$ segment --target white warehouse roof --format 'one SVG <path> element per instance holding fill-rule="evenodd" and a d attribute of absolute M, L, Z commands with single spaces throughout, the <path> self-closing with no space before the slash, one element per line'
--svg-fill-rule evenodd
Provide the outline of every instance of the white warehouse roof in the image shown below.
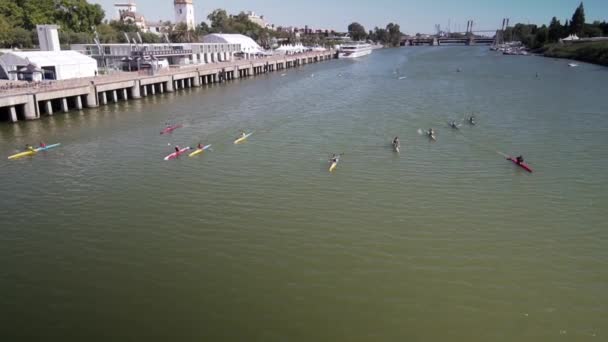
<path fill-rule="evenodd" d="M 248 53 L 254 53 L 263 52 L 263 50 L 254 40 L 247 36 L 239 34 L 210 34 L 203 37 L 203 43 L 216 43 L 241 44 L 241 52 Z"/>
<path fill-rule="evenodd" d="M 52 77 L 57 80 L 74 78 L 95 76 L 97 71 L 97 61 L 92 58 L 75 51 L 11 51 L 0 56 L 0 62 L 8 72 L 16 72 L 21 68 L 30 65 L 40 68 L 45 68 L 52 71 Z"/>
<path fill-rule="evenodd" d="M 12 51 L 6 53 L 1 57 L 6 64 L 13 65 L 34 64 L 39 67 L 46 66 L 69 65 L 88 64 L 93 63 L 97 66 L 97 62 L 92 58 L 75 51 Z"/>

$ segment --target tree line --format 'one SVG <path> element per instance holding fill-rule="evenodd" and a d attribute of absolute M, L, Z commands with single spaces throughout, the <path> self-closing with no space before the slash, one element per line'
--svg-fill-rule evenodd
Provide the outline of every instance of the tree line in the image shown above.
<path fill-rule="evenodd" d="M 398 24 L 390 23 L 384 28 L 375 27 L 374 30 L 366 31 L 363 25 L 357 22 L 353 22 L 348 27 L 348 33 L 352 40 L 357 41 L 361 41 L 368 40 L 388 46 L 399 46 L 400 44 L 402 34 L 400 30 L 400 26 Z"/>
<path fill-rule="evenodd" d="M 144 43 L 158 43 L 163 42 L 165 33 L 172 42 L 198 42 L 205 35 L 211 33 L 238 33 L 246 35 L 267 46 L 270 39 L 281 35 L 280 33 L 264 28 L 249 20 L 246 14 L 230 15 L 223 9 L 218 9 L 209 14 L 208 19 L 210 23 L 202 22 L 193 30 L 189 30 L 186 24 L 180 23 L 176 25 L 168 21 L 162 23 L 163 30 L 160 35 L 149 32 L 143 32 L 133 23 L 114 20 L 104 20 L 105 13 L 99 4 L 91 4 L 84 0 L 0 0 L 0 48 L 13 48 L 28 49 L 39 45 L 36 29 L 36 25 L 43 24 L 55 24 L 60 26 L 59 33 L 59 39 L 62 45 L 82 43 L 93 43 L 96 30 L 100 43 L 127 43 L 124 33 L 131 35 L 139 32 Z"/>
<path fill-rule="evenodd" d="M 520 23 L 506 29 L 504 33 L 505 40 L 517 40 L 529 47 L 535 49 L 541 48 L 547 44 L 557 43 L 561 39 L 568 37 L 570 35 L 576 35 L 580 38 L 608 36 L 608 23 L 605 21 L 600 22 L 586 23 L 584 6 L 582 1 L 574 12 L 571 18 L 563 24 L 554 16 L 548 26 L 544 25 L 540 26 Z"/>

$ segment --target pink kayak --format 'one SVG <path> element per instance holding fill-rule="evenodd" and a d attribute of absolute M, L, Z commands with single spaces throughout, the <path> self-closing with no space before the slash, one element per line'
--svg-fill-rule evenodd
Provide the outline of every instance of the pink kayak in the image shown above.
<path fill-rule="evenodd" d="M 180 124 L 176 124 L 178 125 L 172 125 L 167 127 L 160 132 L 161 135 L 164 134 L 170 133 L 176 129 L 180 128 L 183 126 Z"/>
<path fill-rule="evenodd" d="M 164 158 L 165 161 L 177 158 L 180 155 L 184 153 L 189 150 L 190 150 L 190 147 L 186 147 L 184 148 L 183 148 L 178 151 L 172 153 L 168 155 Z"/>
<path fill-rule="evenodd" d="M 533 171 L 525 162 L 519 163 L 516 158 L 512 157 L 509 157 L 506 159 L 511 161 L 515 164 L 519 166 L 529 172 L 532 173 Z"/>

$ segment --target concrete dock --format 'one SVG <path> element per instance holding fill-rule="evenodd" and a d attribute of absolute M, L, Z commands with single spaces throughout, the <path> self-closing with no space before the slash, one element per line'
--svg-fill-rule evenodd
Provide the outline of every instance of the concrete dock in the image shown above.
<path fill-rule="evenodd" d="M 332 59 L 335 54 L 332 50 L 324 52 L 311 52 L 294 55 L 271 56 L 266 58 L 221 62 L 212 64 L 171 67 L 152 74 L 146 71 L 130 72 L 86 78 L 30 84 L 21 81 L 23 87 L 8 87 L 0 82 L 0 120 L 14 122 L 22 120 L 36 120 L 43 116 L 73 110 L 80 110 L 132 99 L 136 99 L 161 93 L 222 82 L 300 66 Z"/>

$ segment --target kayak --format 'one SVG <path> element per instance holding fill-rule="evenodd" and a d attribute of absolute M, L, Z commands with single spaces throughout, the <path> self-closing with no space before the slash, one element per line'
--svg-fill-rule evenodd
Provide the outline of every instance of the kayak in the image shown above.
<path fill-rule="evenodd" d="M 519 166 L 525 170 L 531 173 L 534 171 L 524 162 L 520 163 L 518 163 L 516 158 L 512 157 L 509 157 L 506 159 L 511 161 L 515 164 Z"/>
<path fill-rule="evenodd" d="M 48 145 L 44 147 L 39 147 L 35 149 L 32 151 L 26 151 L 9 156 L 8 159 L 15 159 L 33 155 L 41 151 L 45 151 L 52 148 L 62 145 L 59 143 L 56 144 Z"/>
<path fill-rule="evenodd" d="M 333 172 L 336 167 L 337 167 L 339 160 L 338 158 L 335 162 L 331 162 L 331 164 L 329 168 L 329 172 Z"/>
<path fill-rule="evenodd" d="M 427 135 L 431 140 L 435 141 L 437 140 L 435 135 L 431 134 L 426 133 L 428 134 Z"/>
<path fill-rule="evenodd" d="M 207 145 L 200 149 L 197 148 L 194 152 L 193 152 L 189 154 L 189 157 L 192 157 L 197 155 L 203 152 L 211 147 L 211 145 Z"/>
<path fill-rule="evenodd" d="M 172 153 L 168 155 L 164 158 L 165 161 L 177 158 L 180 155 L 184 153 L 189 150 L 190 150 L 190 147 L 186 147 L 184 148 L 183 148 L 178 151 Z"/>
<path fill-rule="evenodd" d="M 251 132 L 247 134 L 246 135 L 239 138 L 234 141 L 234 144 L 238 144 L 243 142 L 250 136 L 255 132 Z"/>
<path fill-rule="evenodd" d="M 160 132 L 161 135 L 164 134 L 170 133 L 175 130 L 182 127 L 181 123 L 176 125 L 172 125 L 167 127 Z"/>
<path fill-rule="evenodd" d="M 30 156 L 34 155 L 37 151 L 35 150 L 32 150 L 28 151 L 22 152 L 9 156 L 8 158 L 9 160 L 14 159 L 22 158 L 23 157 Z"/>
<path fill-rule="evenodd" d="M 48 145 L 44 147 L 40 147 L 34 150 L 38 151 L 36 152 L 44 151 L 57 147 L 61 145 L 61 143 L 58 143 L 54 144 Z"/>

